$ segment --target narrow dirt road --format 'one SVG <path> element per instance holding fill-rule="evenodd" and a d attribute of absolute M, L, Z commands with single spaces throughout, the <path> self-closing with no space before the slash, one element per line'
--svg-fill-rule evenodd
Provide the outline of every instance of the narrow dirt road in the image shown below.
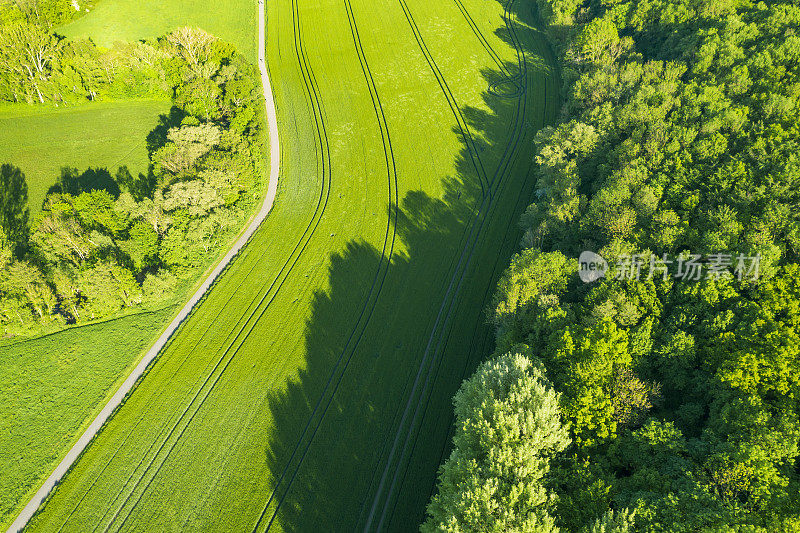
<path fill-rule="evenodd" d="M 280 167 L 280 151 L 277 120 L 273 96 L 265 59 L 265 38 L 266 28 L 264 0 L 259 0 L 259 65 L 267 114 L 270 149 L 270 173 L 267 193 L 261 208 L 251 223 L 233 246 L 181 310 L 169 326 L 136 367 L 48 478 L 11 525 L 7 532 L 16 533 L 23 529 L 45 498 L 76 460 L 131 390 L 147 368 L 155 359 L 177 329 L 227 266 L 246 244 L 272 209 L 277 190 Z"/>

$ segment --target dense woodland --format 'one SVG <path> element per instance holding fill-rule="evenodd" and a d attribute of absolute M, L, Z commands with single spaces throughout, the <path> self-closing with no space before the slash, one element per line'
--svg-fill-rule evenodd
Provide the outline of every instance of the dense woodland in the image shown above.
<path fill-rule="evenodd" d="M 566 97 L 562 121 L 537 135 L 538 197 L 523 216 L 523 249 L 513 260 L 497 290 L 491 320 L 497 330 L 497 359 L 484 364 L 455 397 L 456 431 L 453 453 L 441 469 L 439 486 L 422 531 L 670 531 L 800 531 L 800 190 L 800 3 L 794 0 L 768 2 L 713 0 L 539 0 L 539 10 L 561 63 Z M 711 275 L 689 280 L 659 273 L 635 280 L 609 276 L 590 284 L 579 281 L 577 257 L 585 249 L 609 258 L 638 254 L 760 256 L 760 276 Z"/>
<path fill-rule="evenodd" d="M 0 99 L 25 105 L 65 105 L 102 99 L 161 96 L 172 99 L 173 108 L 146 140 L 152 164 L 147 175 L 132 176 L 125 166 L 116 170 L 63 168 L 40 213 L 31 218 L 24 173 L 10 162 L 3 164 L 0 190 L 0 320 L 4 337 L 33 334 L 71 323 L 99 319 L 140 304 L 168 299 L 183 281 L 192 281 L 247 219 L 259 198 L 264 170 L 263 103 L 256 69 L 231 47 L 201 30 L 182 28 L 158 40 L 116 45 L 112 50 L 97 47 L 89 40 L 65 41 L 51 27 L 65 19 L 55 7 L 46 12 L 47 2 L 4 4 L 0 9 Z"/>

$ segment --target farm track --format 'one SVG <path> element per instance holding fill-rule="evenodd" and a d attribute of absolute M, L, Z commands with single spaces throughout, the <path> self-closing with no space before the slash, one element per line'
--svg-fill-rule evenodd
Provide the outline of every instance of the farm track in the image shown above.
<path fill-rule="evenodd" d="M 262 207 L 240 237 L 209 275 L 189 301 L 184 306 L 153 347 L 144 357 L 112 397 L 50 476 L 45 481 L 35 495 L 22 510 L 9 528 L 9 532 L 21 531 L 32 517 L 50 492 L 82 454 L 93 438 L 102 430 L 104 425 L 124 402 L 128 394 L 134 387 L 148 372 L 159 353 L 169 345 L 175 333 L 184 323 L 196 306 L 204 299 L 206 294 L 213 288 L 234 259 L 245 249 L 252 236 L 271 211 L 277 192 L 277 183 L 280 165 L 280 153 L 274 104 L 265 61 L 265 29 L 263 0 L 259 0 L 259 17 L 261 25 L 259 32 L 259 64 L 263 88 L 263 95 L 267 109 L 269 137 L 271 152 L 270 165 L 270 177 L 267 191 Z"/>
<path fill-rule="evenodd" d="M 514 40 L 523 86 L 518 103 L 513 130 L 515 134 L 511 142 L 506 147 L 501 158 L 501 163 L 489 183 L 489 195 L 482 200 L 478 216 L 474 219 L 470 235 L 475 227 L 475 223 L 480 220 L 466 259 L 463 250 L 459 262 L 464 262 L 463 268 L 454 275 L 448 288 L 448 294 L 442 304 L 420 365 L 391 449 L 368 515 L 364 531 L 371 532 L 379 502 L 384 501 L 376 531 L 383 531 L 389 507 L 394 502 L 393 497 L 399 476 L 400 462 L 395 468 L 386 498 L 382 498 L 384 488 L 409 413 L 428 359 L 433 354 L 419 398 L 414 407 L 414 413 L 409 423 L 398 461 L 402 462 L 406 455 L 413 435 L 414 443 L 418 434 L 415 430 L 422 405 L 422 417 L 424 417 L 432 392 L 430 385 L 436 379 L 441 361 L 441 355 L 446 348 L 447 331 L 458 295 L 474 254 L 475 248 L 480 237 L 489 214 L 496 206 L 496 196 L 492 191 L 497 181 L 497 189 L 504 189 L 508 171 L 522 135 L 523 118 L 525 114 L 526 100 L 524 96 L 527 90 L 527 71 L 525 57 L 509 15 L 509 10 L 512 0 L 507 0 L 504 9 L 504 19 Z M 401 5 L 419 46 L 446 95 L 453 99 L 451 108 L 458 107 L 446 81 L 428 48 L 405 0 L 398 0 Z M 431 346 L 438 330 L 440 334 L 435 347 L 431 353 Z M 472 19 L 464 9 L 465 16 L 470 24 L 474 28 Z M 454 291 L 450 292 L 457 278 L 458 283 Z M 469 143 L 467 149 L 474 148 L 474 143 Z M 443 315 L 444 306 L 447 305 L 447 312 Z M 481 41 L 488 45 L 485 36 Z M 459 110 L 458 115 L 464 119 Z M 464 6 L 457 2 L 460 8 Z"/>
<path fill-rule="evenodd" d="M 527 65 L 510 10 L 514 0 L 493 7 L 495 17 L 503 10 L 505 49 L 490 41 L 462 0 L 443 8 L 459 25 L 455 34 L 467 37 L 466 48 L 485 65 L 495 64 L 501 79 L 485 77 L 490 87 L 470 85 L 481 78 L 465 64 L 438 63 L 444 50 L 428 48 L 426 19 L 411 0 L 400 0 L 391 10 L 408 64 L 394 68 L 371 32 L 383 25 L 367 19 L 368 7 L 354 0 L 328 3 L 324 15 L 298 0 L 288 0 L 274 11 L 276 64 L 288 77 L 280 94 L 292 105 L 297 143 L 286 151 L 301 164 L 296 181 L 303 187 L 291 212 L 301 214 L 287 241 L 273 262 L 258 255 L 273 245 L 266 238 L 241 254 L 246 264 L 220 279 L 203 317 L 183 325 L 180 339 L 171 340 L 169 363 L 147 371 L 156 374 L 94 453 L 64 493 L 49 520 L 50 530 L 71 531 L 77 524 L 103 532 L 156 527 L 222 527 L 223 495 L 245 474 L 260 481 L 243 482 L 237 511 L 223 511 L 241 531 L 294 530 L 293 515 L 325 493 L 310 490 L 315 475 L 345 472 L 347 467 L 325 467 L 326 453 L 364 469 L 354 493 L 343 498 L 347 515 L 336 522 L 378 530 L 396 527 L 395 511 L 409 513 L 408 484 L 428 479 L 426 472 L 409 471 L 413 455 L 427 446 L 425 461 L 445 451 L 439 434 L 428 440 L 431 414 L 442 417 L 443 391 L 460 371 L 462 377 L 490 339 L 484 328 L 465 329 L 460 317 L 491 297 L 491 282 L 505 262 L 493 252 L 497 245 L 508 253 L 514 218 L 503 213 L 519 211 L 530 191 L 526 183 L 508 177 L 524 172 L 519 163 L 530 98 Z M 341 417 L 343 409 L 375 402 L 376 417 L 368 423 L 374 433 L 362 442 L 347 438 L 354 449 L 346 457 L 331 432 L 354 423 Z M 425 130 L 412 126 L 403 131 L 405 97 L 426 107 L 408 117 L 430 121 L 430 133 L 445 138 L 429 145 Z M 415 305 L 403 314 L 389 309 L 405 289 L 437 291 L 427 300 L 401 296 Z M 344 242 L 356 249 L 350 257 L 327 241 L 327 231 L 346 221 Z M 385 165 L 388 188 L 386 229 L 366 211 L 384 209 L 379 178 Z M 419 68 L 420 80 L 395 88 L 384 76 Z M 332 195 L 333 175 L 341 173 L 343 193 L 364 191 L 363 204 Z M 193 467 L 194 455 L 216 429 L 232 449 L 213 443 Z M 325 16 L 334 37 L 329 43 L 308 31 Z M 436 232 L 411 217 L 416 214 L 446 223 L 440 242 Z M 492 131 L 470 113 L 474 110 L 503 117 Z M 405 236 L 410 226 L 421 243 L 430 235 L 432 246 L 417 248 Z M 431 201 L 417 210 L 405 201 L 431 192 Z M 319 253 L 330 260 L 329 278 L 317 274 Z M 176 511 L 162 523 L 157 502 L 167 502 Z M 362 392 L 359 382 L 365 387 L 392 385 L 384 395 Z M 157 386 L 179 384 L 161 401 Z M 291 289 L 313 297 L 295 305 Z M 397 316 L 408 329 L 386 328 Z M 254 401 L 230 410 L 225 401 Z M 468 293 L 466 279 L 478 281 L 480 288 Z M 431 155 L 430 171 L 416 156 Z M 435 253 L 438 242 L 446 246 L 447 256 Z M 450 186 L 450 153 L 456 174 Z M 345 487 L 342 477 L 325 486 Z M 334 86 L 331 74 L 348 80 Z M 261 387 L 251 395 L 244 391 L 252 384 Z M 396 379 L 387 365 L 399 364 Z M 357 77 L 356 56 L 365 85 Z M 362 150 L 365 174 L 359 175 Z M 284 334 L 277 323 L 293 328 Z M 459 349 L 466 358 L 453 359 Z"/>
<path fill-rule="evenodd" d="M 319 214 L 309 225 L 311 229 L 304 241 L 302 239 L 295 247 L 295 252 L 302 241 L 303 245 L 299 252 L 295 256 L 293 251 L 294 260 L 288 270 L 285 269 L 291 260 L 291 256 L 283 266 L 277 278 L 273 282 L 267 292 L 244 323 L 236 335 L 234 339 L 228 346 L 219 359 L 217 363 L 199 389 L 195 396 L 179 418 L 168 434 L 144 471 L 131 489 L 127 497 L 115 515 L 103 531 L 108 531 L 111 527 L 116 519 L 118 514 L 126 505 L 135 492 L 141 482 L 142 482 L 164 447 L 189 411 L 208 382 L 228 355 L 230 355 L 221 370 L 216 376 L 213 382 L 207 390 L 178 435 L 172 441 L 171 445 L 156 469 L 134 503 L 130 506 L 118 529 L 122 529 L 133 510 L 138 504 L 141 498 L 147 491 L 150 485 L 157 476 L 175 445 L 179 441 L 206 400 L 215 386 L 218 382 L 238 351 L 247 339 L 252 331 L 255 324 L 262 318 L 264 313 L 274 299 L 275 296 L 280 289 L 313 235 L 317 228 L 325 210 L 330 193 L 330 184 L 331 180 L 330 171 L 331 166 L 330 159 L 330 150 L 328 146 L 327 130 L 324 122 L 321 98 L 314 74 L 307 59 L 302 43 L 302 34 L 296 2 L 292 2 L 295 9 L 296 54 L 301 65 L 307 92 L 312 104 L 316 126 L 319 137 L 318 139 L 323 152 L 323 176 L 327 168 L 328 179 L 323 182 L 329 185 L 323 188 L 325 191 L 325 201 Z M 351 340 L 356 336 L 356 330 L 360 331 L 356 344 L 357 345 L 369 319 L 369 315 L 359 328 L 370 300 L 372 300 L 372 304 L 371 309 L 373 309 L 377 301 L 377 296 L 380 292 L 380 287 L 373 299 L 372 296 L 378 278 L 382 269 L 381 285 L 386 276 L 388 269 L 389 262 L 388 258 L 392 254 L 394 246 L 394 239 L 396 231 L 396 206 L 398 202 L 397 196 L 396 171 L 393 154 L 391 150 L 391 142 L 388 136 L 388 130 L 385 121 L 385 117 L 382 117 L 383 122 L 381 129 L 384 134 L 384 142 L 387 146 L 389 151 L 387 159 L 390 155 L 392 159 L 391 172 L 393 175 L 389 178 L 394 180 L 394 199 L 392 199 L 392 185 L 391 180 L 389 186 L 389 200 L 390 206 L 394 203 L 394 216 L 390 216 L 387 222 L 387 234 L 384 240 L 384 244 L 381 263 L 370 288 L 369 294 L 358 320 L 356 327 L 348 340 L 348 346 Z M 326 386 L 326 390 L 333 380 L 343 357 L 348 350 L 346 346 L 333 370 Z M 307 429 L 323 400 L 325 395 L 325 390 L 323 394 L 318 402 L 306 428 Z M 252 320 L 255 314 L 270 294 L 270 298 L 259 314 L 258 318 Z M 373 99 L 377 98 L 376 90 L 373 80 L 370 91 L 373 95 Z M 393 225 L 392 231 L 391 244 L 389 244 L 389 229 Z M 355 345 L 349 350 L 351 358 L 355 350 Z M 241 336 L 241 340 L 231 354 L 232 349 Z M 244 330 L 249 324 L 250 326 L 246 334 L 242 337 Z M 374 108 L 378 115 L 380 103 L 378 100 L 378 107 Z M 282 280 L 272 292 L 278 279 Z M 123 485 L 123 489 L 128 486 L 130 479 Z M 265 508 L 267 509 L 272 498 L 272 495 Z M 387 258 L 387 243 L 389 247 Z M 120 498 L 118 494 L 114 501 Z M 379 112 L 382 116 L 382 107 Z M 157 439 L 151 446 L 155 444 L 159 439 Z M 386 268 L 382 268 L 385 262 Z M 346 370 L 347 362 L 344 366 Z M 284 472 L 281 477 L 283 480 Z M 330 399 L 327 404 L 330 405 Z M 149 450 L 146 455 L 150 454 Z M 341 375 L 337 386 L 341 379 Z M 241 318 L 238 324 L 241 323 Z M 188 358 L 190 354 L 185 357 Z"/>
<path fill-rule="evenodd" d="M 120 531 L 133 510 L 158 474 L 173 448 L 201 408 L 204 402 L 252 331 L 256 323 L 261 319 L 297 263 L 316 231 L 323 216 L 329 200 L 332 179 L 329 141 L 323 115 L 322 101 L 311 69 L 300 44 L 298 58 L 304 66 L 303 75 L 308 98 L 312 105 L 319 149 L 323 153 L 321 157 L 323 184 L 314 215 L 299 241 L 266 292 L 223 353 L 195 396 L 180 417 L 142 475 L 132 489 L 119 511 L 124 507 L 159 453 L 199 395 L 203 388 L 225 358 L 242 333 L 245 327 L 250 324 L 248 331 L 231 355 L 175 440 L 156 471 L 126 515 L 119 527 Z M 251 320 L 268 296 L 269 299 L 255 320 Z M 104 531 L 108 531 L 114 520 L 113 518 Z M 233 292 L 227 301 L 232 299 L 237 292 Z M 241 286 L 249 277 L 242 278 Z M 196 344 L 191 351 L 200 345 Z M 258 264 L 254 264 L 250 271 Z M 123 489 L 129 484 L 126 482 Z M 275 287 L 280 278 L 280 283 Z M 237 323 L 241 323 L 241 317 Z"/>

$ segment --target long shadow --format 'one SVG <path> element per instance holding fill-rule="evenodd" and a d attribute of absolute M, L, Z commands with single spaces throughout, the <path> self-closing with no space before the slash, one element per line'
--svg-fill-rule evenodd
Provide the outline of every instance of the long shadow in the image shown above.
<path fill-rule="evenodd" d="M 136 201 L 140 201 L 153 195 L 156 187 L 156 180 L 151 167 L 147 174 L 141 173 L 134 177 L 126 165 L 118 167 L 113 176 L 109 169 L 104 167 L 90 167 L 82 172 L 73 167 L 62 167 L 60 174 L 55 184 L 48 189 L 48 195 L 56 193 L 77 196 L 84 192 L 88 192 L 96 190 L 107 191 L 115 200 L 124 191 L 130 192 Z"/>
<path fill-rule="evenodd" d="M 351 531 L 364 528 L 397 531 L 416 531 L 433 490 L 439 461 L 448 453 L 452 415 L 451 399 L 461 382 L 493 348 L 493 333 L 486 323 L 484 311 L 519 238 L 517 220 L 532 198 L 536 180 L 532 172 L 533 136 L 538 128 L 555 120 L 559 104 L 534 106 L 538 99 L 558 99 L 559 79 L 550 53 L 541 35 L 533 30 L 536 19 L 529 4 L 511 0 L 507 14 L 520 22 L 497 33 L 506 43 L 519 49 L 521 64 L 500 64 L 481 73 L 488 87 L 483 96 L 489 111 L 466 107 L 457 109 L 465 123 L 453 127 L 464 142 L 455 162 L 456 174 L 444 179 L 442 197 L 433 197 L 421 190 L 408 192 L 397 207 L 397 230 L 404 252 L 393 254 L 384 286 L 364 328 L 353 341 L 368 284 L 383 261 L 382 250 L 356 239 L 330 258 L 329 290 L 314 293 L 312 313 L 304 329 L 307 357 L 305 369 L 269 402 L 275 427 L 266 449 L 273 482 L 268 491 L 253 498 L 264 506 L 254 530 L 316 531 Z M 527 73 L 524 81 L 508 80 L 523 67 Z"/>
<path fill-rule="evenodd" d="M 101 190 L 106 191 L 115 199 L 119 197 L 121 191 L 120 186 L 116 179 L 107 168 L 101 167 L 90 167 L 81 173 L 77 168 L 69 167 L 62 167 L 61 171 L 56 183 L 49 188 L 48 195 L 56 193 L 65 194 L 76 196 L 84 192 L 88 192 L 94 190 Z M 117 175 L 127 172 L 127 168 L 121 167 Z"/>
<path fill-rule="evenodd" d="M 0 168 L 0 226 L 17 256 L 23 255 L 28 244 L 29 230 L 28 188 L 25 176 L 19 168 L 9 164 L 3 164 Z"/>
<path fill-rule="evenodd" d="M 151 166 L 147 174 L 139 173 L 137 177 L 132 175 L 126 166 L 120 166 L 113 175 L 109 169 L 104 167 L 90 167 L 83 171 L 73 167 L 66 166 L 61 168 L 60 174 L 53 185 L 48 189 L 48 194 L 59 193 L 76 196 L 82 193 L 97 190 L 107 191 L 113 198 L 118 198 L 122 191 L 130 192 L 137 201 L 153 195 L 157 183 Z M 148 134 L 146 138 L 146 147 L 150 157 L 167 143 L 167 135 L 170 129 L 179 126 L 186 115 L 185 111 L 173 105 L 169 112 L 159 115 L 158 123 Z"/>
<path fill-rule="evenodd" d="M 147 174 L 141 173 L 136 176 L 132 175 L 127 166 L 120 166 L 112 176 L 110 169 L 103 167 L 90 167 L 82 172 L 72 167 L 62 167 L 55 184 L 49 188 L 48 194 L 59 193 L 76 196 L 84 192 L 95 190 L 104 190 L 117 199 L 122 191 L 130 192 L 136 201 L 140 201 L 153 195 L 158 184 L 151 165 Z M 167 135 L 170 129 L 179 126 L 186 115 L 185 111 L 173 105 L 169 112 L 159 116 L 158 123 L 148 134 L 146 138 L 146 145 L 149 156 L 167 144 Z"/>

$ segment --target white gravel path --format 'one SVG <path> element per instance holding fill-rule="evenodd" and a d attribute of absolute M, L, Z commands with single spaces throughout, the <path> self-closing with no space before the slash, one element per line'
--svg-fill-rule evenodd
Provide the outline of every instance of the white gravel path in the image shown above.
<path fill-rule="evenodd" d="M 270 174 L 267 194 L 261 208 L 251 223 L 230 250 L 211 273 L 140 362 L 44 483 L 8 529 L 8 533 L 16 533 L 22 530 L 52 489 L 68 470 L 121 403 L 179 326 L 188 316 L 196 304 L 205 294 L 220 274 L 254 234 L 272 208 L 277 191 L 280 163 L 280 152 L 276 114 L 270 82 L 265 60 L 265 11 L 264 0 L 259 0 L 259 65 L 264 93 L 269 131 L 270 155 Z"/>

